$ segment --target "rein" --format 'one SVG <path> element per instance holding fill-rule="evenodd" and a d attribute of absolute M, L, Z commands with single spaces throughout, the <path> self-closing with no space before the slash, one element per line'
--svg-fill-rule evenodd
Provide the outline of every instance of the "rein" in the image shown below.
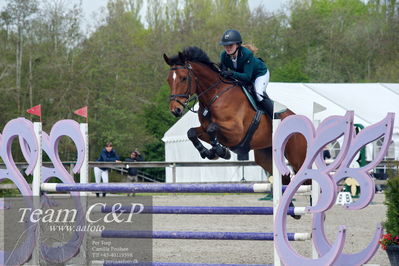
<path fill-rule="evenodd" d="M 175 101 L 181 105 L 185 109 L 187 109 L 195 113 L 199 112 L 194 110 L 194 106 L 201 96 L 206 93 L 212 89 L 217 88 L 217 86 L 223 83 L 234 84 L 231 86 L 226 88 L 220 92 L 215 95 L 205 109 L 204 115 L 205 117 L 208 112 L 209 107 L 221 96 L 226 92 L 237 85 L 235 82 L 231 83 L 225 81 L 221 79 L 200 93 L 196 96 L 192 96 L 192 76 L 197 80 L 196 86 L 196 90 L 198 87 L 199 81 L 193 73 L 191 65 L 188 64 L 184 66 L 179 66 L 170 68 L 170 71 L 174 70 L 183 69 L 188 70 L 188 82 L 189 84 L 185 93 L 183 94 L 171 94 L 169 101 Z M 181 102 L 178 97 L 187 99 L 187 102 Z M 193 107 L 189 107 L 189 103 L 194 101 Z"/>

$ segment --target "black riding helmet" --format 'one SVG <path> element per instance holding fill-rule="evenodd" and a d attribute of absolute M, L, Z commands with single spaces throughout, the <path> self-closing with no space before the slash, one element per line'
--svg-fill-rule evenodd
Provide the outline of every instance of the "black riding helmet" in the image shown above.
<path fill-rule="evenodd" d="M 236 30 L 231 30 L 233 29 L 229 30 L 228 30 L 223 33 L 221 40 L 219 44 L 222 45 L 229 45 L 237 43 L 240 44 L 242 43 L 242 39 L 240 33 Z"/>

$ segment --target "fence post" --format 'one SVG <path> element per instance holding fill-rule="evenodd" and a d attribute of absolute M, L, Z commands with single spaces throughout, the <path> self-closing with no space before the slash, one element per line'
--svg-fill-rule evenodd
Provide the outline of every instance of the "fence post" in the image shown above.
<path fill-rule="evenodd" d="M 272 189 L 273 197 L 273 224 L 275 223 L 276 215 L 280 200 L 282 196 L 282 178 L 277 168 L 274 158 L 273 159 L 273 169 L 272 167 L 273 174 L 272 172 L 273 178 L 273 185 Z M 280 123 L 280 119 L 274 119 L 273 117 L 272 124 L 272 146 L 274 143 L 274 138 L 275 132 Z M 277 266 L 281 266 L 281 261 L 278 253 L 276 247 L 275 242 L 273 242 L 274 252 L 274 265 Z M 274 111 L 282 109 L 280 104 L 276 101 L 274 104 Z M 274 148 L 273 145 L 272 148 Z"/>
<path fill-rule="evenodd" d="M 88 124 L 86 123 L 80 123 L 80 129 L 81 133 L 83 136 L 85 144 L 85 148 L 84 159 L 82 166 L 80 170 L 80 183 L 89 183 L 89 171 L 88 162 L 89 152 L 88 133 Z"/>
<path fill-rule="evenodd" d="M 176 183 L 176 163 L 173 163 L 171 167 L 172 167 L 172 183 Z"/>
<path fill-rule="evenodd" d="M 36 164 L 33 173 L 32 187 L 33 203 L 33 209 L 41 209 L 40 202 L 40 190 L 42 179 L 41 181 L 42 175 L 42 122 L 34 122 L 33 124 L 35 136 L 36 136 L 38 147 L 38 156 Z M 36 244 L 31 259 L 27 265 L 39 265 L 40 263 L 40 221 L 36 223 L 36 233 L 35 231 Z M 35 217 L 38 218 L 40 217 Z"/>

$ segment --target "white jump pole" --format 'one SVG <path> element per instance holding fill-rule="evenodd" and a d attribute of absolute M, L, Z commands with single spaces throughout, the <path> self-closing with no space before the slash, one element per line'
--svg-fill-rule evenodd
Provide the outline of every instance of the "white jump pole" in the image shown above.
<path fill-rule="evenodd" d="M 273 157 L 273 206 L 275 210 L 277 209 L 282 196 L 282 178 L 277 168 Z M 320 185 L 316 182 L 312 182 L 311 190 L 312 204 L 313 206 L 317 204 L 320 192 Z M 315 113 L 317 113 L 325 110 L 326 108 L 314 102 L 312 108 L 312 113 L 311 115 L 313 123 L 315 122 Z M 275 136 L 275 131 L 280 124 L 281 120 L 277 119 L 273 119 L 272 128 L 273 141 Z M 279 266 L 281 265 L 281 261 L 276 249 L 274 241 L 274 265 Z M 287 107 L 277 102 L 274 102 L 274 110 L 277 111 L 283 110 Z M 316 249 L 312 241 L 312 258 L 316 259 L 319 257 Z M 275 221 L 276 211 L 273 216 Z M 315 165 L 312 166 L 315 168 Z"/>
<path fill-rule="evenodd" d="M 88 127 L 88 123 L 80 123 L 80 131 L 83 137 L 84 141 L 84 159 L 82 165 L 80 169 L 80 178 L 79 182 L 82 183 L 89 183 L 89 144 Z M 87 248 L 89 243 L 88 242 L 90 238 L 85 234 L 83 239 L 82 242 L 82 246 L 80 250 L 80 256 L 77 257 L 75 261 L 76 261 L 77 265 L 82 264 L 86 264 L 87 260 Z M 88 192 L 80 192 L 81 198 L 82 208 L 85 210 L 87 207 L 88 202 L 87 201 Z"/>
<path fill-rule="evenodd" d="M 38 146 L 38 155 L 35 167 L 33 171 L 32 189 L 33 201 L 33 209 L 40 209 L 40 191 L 42 174 L 41 170 L 42 170 L 42 122 L 33 122 L 34 132 Z M 36 230 L 35 234 L 36 244 L 35 248 L 34 248 L 31 260 L 26 264 L 31 265 L 39 265 L 40 261 L 40 221 L 36 225 Z"/>
<path fill-rule="evenodd" d="M 327 109 L 323 106 L 315 102 L 313 102 L 312 107 L 312 120 L 313 124 L 316 129 L 319 125 L 319 120 L 316 120 L 315 115 L 315 114 L 323 111 Z M 318 201 L 320 193 L 320 185 L 316 181 L 312 180 L 312 189 L 311 194 L 312 202 L 312 206 L 316 205 Z M 319 258 L 319 256 L 316 248 L 312 240 L 312 258 L 315 259 Z M 316 170 L 317 167 L 315 163 L 313 163 L 312 168 Z M 312 217 L 313 219 L 313 215 L 312 213 Z"/>
<path fill-rule="evenodd" d="M 275 163 L 274 158 L 273 159 L 273 169 L 272 167 L 273 173 L 272 172 L 273 178 L 273 206 L 274 210 L 273 215 L 273 224 L 275 223 L 276 213 L 280 201 L 282 197 L 282 179 L 281 175 L 278 170 Z M 273 241 L 274 257 L 274 265 L 277 266 L 282 266 L 281 261 L 277 251 L 275 241 Z M 272 140 L 274 140 L 275 135 L 275 131 L 279 125 L 280 123 L 280 119 L 274 119 L 273 117 L 272 124 Z M 284 106 L 277 102 L 274 102 L 274 111 L 280 110 L 284 109 Z"/>
<path fill-rule="evenodd" d="M 89 183 L 89 168 L 88 164 L 89 158 L 89 150 L 88 131 L 88 123 L 80 123 L 80 130 L 82 135 L 84 139 L 85 145 L 84 150 L 85 148 L 84 159 L 82 166 L 80 170 L 80 183 Z"/>
<path fill-rule="evenodd" d="M 32 190 L 33 196 L 40 196 L 41 176 L 42 176 L 41 172 L 42 166 L 42 123 L 40 122 L 34 122 L 33 125 L 34 127 L 34 131 L 36 138 L 38 146 L 38 156 L 36 164 L 33 173 Z"/>

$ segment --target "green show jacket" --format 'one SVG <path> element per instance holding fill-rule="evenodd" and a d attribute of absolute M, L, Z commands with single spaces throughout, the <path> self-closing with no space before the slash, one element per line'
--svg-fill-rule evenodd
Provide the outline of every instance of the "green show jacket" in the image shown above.
<path fill-rule="evenodd" d="M 254 56 L 254 54 L 248 49 L 242 46 L 240 46 L 238 50 L 237 63 L 237 69 L 234 68 L 233 62 L 228 54 L 224 50 L 221 54 L 221 66 L 233 70 L 233 78 L 234 78 L 243 82 L 246 83 L 254 82 L 257 77 L 261 76 L 266 74 L 268 70 L 264 62 L 260 59 Z"/>

